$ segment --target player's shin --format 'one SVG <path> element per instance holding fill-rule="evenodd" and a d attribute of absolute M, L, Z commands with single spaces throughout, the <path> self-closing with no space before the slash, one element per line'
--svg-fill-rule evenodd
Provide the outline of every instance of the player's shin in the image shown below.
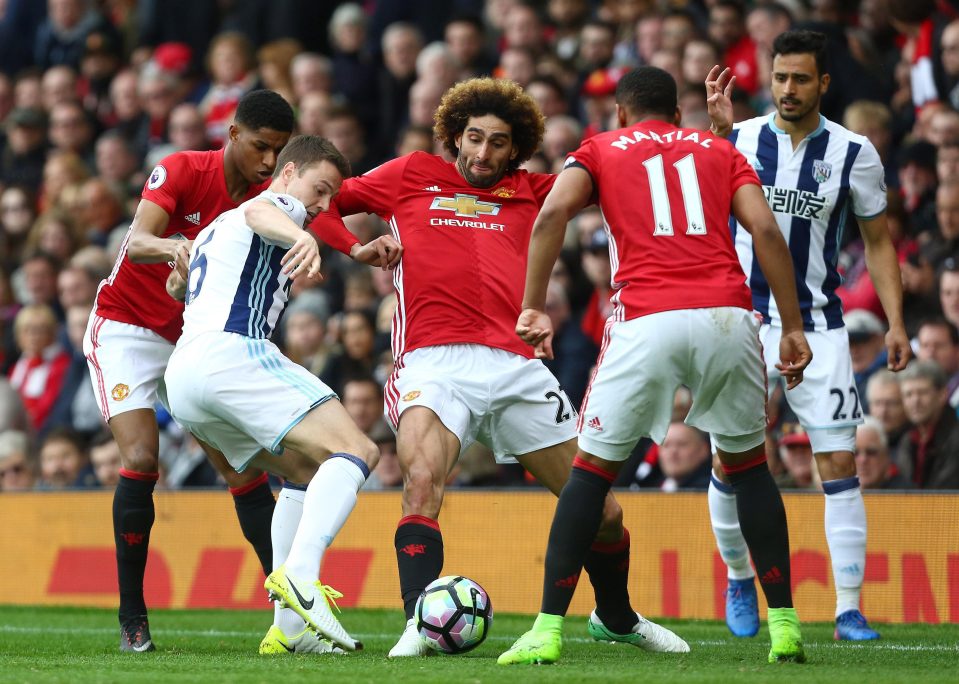
<path fill-rule="evenodd" d="M 723 465 L 723 469 L 735 492 L 741 529 L 756 568 L 760 583 L 770 608 L 792 608 L 788 530 L 786 515 L 781 495 L 767 465 L 765 455 L 760 449 L 757 456 L 739 465 Z"/>
<path fill-rule="evenodd" d="M 596 612 L 605 626 L 615 633 L 626 634 L 630 632 L 637 621 L 637 617 L 630 604 L 628 585 L 630 550 L 630 537 L 627 529 L 623 527 L 623 535 L 621 539 L 610 543 L 594 542 L 586 556 L 584 566 L 594 590 L 596 602 Z"/>
<path fill-rule="evenodd" d="M 442 535 L 437 521 L 421 515 L 406 515 L 399 521 L 394 539 L 402 598 L 407 621 L 413 617 L 415 604 L 419 596 L 428 584 L 439 577 L 444 563 L 444 551 Z"/>
<path fill-rule="evenodd" d="M 275 502 L 269 485 L 267 473 L 263 473 L 260 477 L 244 486 L 230 488 L 230 492 L 233 497 L 237 516 L 244 536 L 254 549 L 264 572 L 264 576 L 268 575 L 276 565 L 272 559 L 271 522 L 274 512 Z"/>
<path fill-rule="evenodd" d="M 307 487 L 286 482 L 280 491 L 276 503 L 271 526 L 273 569 L 278 568 L 287 561 L 293 541 L 302 516 L 304 500 Z M 274 624 L 286 635 L 298 634 L 303 628 L 303 619 L 289 608 L 282 608 L 279 601 L 274 604 Z"/>
<path fill-rule="evenodd" d="M 825 494 L 825 532 L 830 554 L 837 595 L 836 616 L 849 611 L 859 611 L 860 595 L 865 570 L 867 533 L 865 508 L 858 477 L 824 481 L 823 486 Z"/>
<path fill-rule="evenodd" d="M 319 578 L 323 554 L 341 529 L 355 505 L 358 492 L 370 474 L 365 462 L 353 455 L 344 453 L 334 453 L 320 467 L 308 485 L 304 500 L 302 517 L 294 538 L 286 565 L 289 572 L 298 578 Z"/>
<path fill-rule="evenodd" d="M 143 584 L 150 534 L 155 517 L 153 493 L 158 477 L 158 473 L 142 473 L 121 469 L 113 504 L 113 517 L 117 562 L 120 599 L 119 617 L 121 623 L 147 614 L 143 592 Z"/>
<path fill-rule="evenodd" d="M 545 563 L 544 590 L 540 613 L 561 616 L 566 614 L 577 585 L 584 561 L 595 538 L 602 519 L 603 505 L 615 475 L 577 456 L 569 478 L 560 495 L 550 532 Z"/>

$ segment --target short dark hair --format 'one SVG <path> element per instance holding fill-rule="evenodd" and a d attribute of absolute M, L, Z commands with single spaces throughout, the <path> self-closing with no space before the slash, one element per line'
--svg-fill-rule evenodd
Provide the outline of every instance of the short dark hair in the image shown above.
<path fill-rule="evenodd" d="M 295 121 L 293 109 L 287 101 L 276 92 L 265 89 L 258 89 L 248 93 L 241 98 L 236 109 L 234 120 L 238 124 L 255 131 L 264 128 L 283 133 L 292 133 Z"/>
<path fill-rule="evenodd" d="M 625 74 L 618 83 L 615 94 L 617 104 L 634 114 L 647 114 L 671 116 L 675 114 L 677 106 L 677 86 L 673 77 L 667 72 L 659 68 L 650 66 L 641 66 Z"/>
<path fill-rule="evenodd" d="M 827 36 L 820 32 L 805 30 L 791 30 L 778 35 L 772 45 L 772 56 L 799 54 L 810 54 L 814 56 L 819 77 L 828 73 L 827 45 L 828 41 Z"/>
<path fill-rule="evenodd" d="M 306 168 L 314 164 L 326 161 L 334 165 L 344 179 L 351 175 L 350 163 L 340 151 L 327 139 L 312 135 L 300 135 L 291 139 L 282 150 L 279 155 L 273 177 L 278 177 L 282 169 L 287 163 L 292 162 L 296 165 L 298 175 L 302 176 Z"/>
<path fill-rule="evenodd" d="M 741 0 L 716 0 L 710 9 L 718 7 L 731 9 L 736 12 L 740 19 L 744 19 L 746 14 L 745 5 Z"/>
<path fill-rule="evenodd" d="M 943 317 L 935 317 L 923 320 L 918 327 L 917 332 L 925 327 L 938 327 L 947 330 L 952 346 L 959 346 L 959 329 L 952 323 Z"/>

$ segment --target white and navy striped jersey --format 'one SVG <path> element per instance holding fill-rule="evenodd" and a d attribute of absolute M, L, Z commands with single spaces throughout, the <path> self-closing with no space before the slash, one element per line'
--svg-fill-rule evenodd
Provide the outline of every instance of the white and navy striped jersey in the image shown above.
<path fill-rule="evenodd" d="M 248 202 L 269 201 L 285 211 L 294 222 L 302 227 L 308 216 L 303 203 L 289 195 L 266 191 L 235 209 L 223 213 L 196 236 L 191 253 L 184 318 L 183 341 L 208 331 L 227 331 L 257 339 L 269 339 L 280 315 L 287 304 L 292 281 L 282 271 L 280 261 L 291 246 L 268 240 L 254 233 L 246 222 L 243 211 Z"/>
<path fill-rule="evenodd" d="M 736 124 L 729 139 L 754 167 L 791 253 L 796 276 L 797 290 L 805 331 L 843 328 L 842 305 L 836 291 L 842 282 L 837 266 L 844 227 L 851 213 L 858 218 L 874 218 L 886 210 L 886 190 L 883 165 L 874 147 L 868 140 L 821 116 L 819 127 L 793 150 L 791 136 L 777 127 L 774 113 Z M 753 251 L 751 235 L 732 218 L 730 223 L 739 259 L 752 292 L 753 306 L 767 324 L 781 325 L 777 308 Z"/>

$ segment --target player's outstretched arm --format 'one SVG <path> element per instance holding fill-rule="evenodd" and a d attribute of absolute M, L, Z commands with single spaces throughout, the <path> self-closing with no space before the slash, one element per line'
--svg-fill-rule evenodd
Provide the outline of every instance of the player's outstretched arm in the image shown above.
<path fill-rule="evenodd" d="M 870 219 L 858 219 L 865 246 L 865 255 L 868 271 L 880 300 L 889 325 L 885 339 L 888 355 L 888 369 L 895 371 L 903 370 L 910 358 L 911 350 L 903 319 L 903 300 L 901 276 L 897 253 L 889 235 L 886 213 Z"/>
<path fill-rule="evenodd" d="M 707 91 L 707 111 L 711 121 L 710 133 L 725 138 L 729 136 L 732 130 L 734 117 L 731 97 L 736 79 L 732 74 L 731 68 L 722 69 L 718 64 L 712 68 L 707 76 L 705 83 Z"/>
<path fill-rule="evenodd" d="M 162 207 L 146 199 L 141 199 L 137 208 L 131 227 L 130 237 L 127 247 L 127 254 L 131 261 L 138 263 L 146 263 L 171 262 L 175 261 L 178 246 L 182 245 L 184 241 L 160 237 L 168 227 L 170 216 Z"/>
<path fill-rule="evenodd" d="M 735 217 L 752 235 L 754 250 L 761 269 L 769 285 L 779 310 L 783 328 L 780 347 L 780 362 L 776 365 L 786 379 L 788 388 L 793 388 L 802 381 L 802 373 L 812 359 L 812 354 L 804 335 L 802 319 L 797 295 L 794 270 L 788 247 L 759 185 L 750 183 L 741 186 L 734 194 L 732 206 Z"/>
<path fill-rule="evenodd" d="M 537 358 L 553 359 L 552 344 L 553 331 L 550 319 L 545 314 L 546 292 L 551 271 L 560 253 L 568 221 L 589 203 L 593 188 L 591 176 L 583 168 L 569 167 L 560 172 L 552 189 L 546 198 L 533 226 L 528 256 L 528 264 L 522 310 L 516 326 L 516 332 L 525 341 L 535 347 Z"/>

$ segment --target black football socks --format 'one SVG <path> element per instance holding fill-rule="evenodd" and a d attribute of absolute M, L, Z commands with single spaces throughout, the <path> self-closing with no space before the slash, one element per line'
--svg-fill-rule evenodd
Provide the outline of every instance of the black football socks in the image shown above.
<path fill-rule="evenodd" d="M 628 589 L 628 581 L 630 554 L 630 538 L 628 530 L 624 528 L 622 537 L 619 541 L 608 543 L 594 542 L 586 556 L 584 566 L 594 590 L 597 615 L 607 628 L 616 634 L 626 634 L 631 632 L 638 619 L 630 604 Z"/>
<path fill-rule="evenodd" d="M 444 555 L 442 535 L 437 521 L 421 515 L 407 515 L 399 521 L 394 540 L 397 557 L 401 592 L 407 620 L 413 617 L 416 601 L 428 584 L 438 578 L 443 567 Z"/>
<path fill-rule="evenodd" d="M 146 616 L 147 612 L 144 596 L 143 587 L 150 533 L 155 517 L 154 505 L 152 497 L 159 473 L 142 473 L 121 469 L 113 504 L 113 516 L 120 600 L 119 617 L 121 624 L 135 618 Z"/>
<path fill-rule="evenodd" d="M 272 491 L 269 485 L 267 473 L 263 473 L 259 478 L 241 487 L 230 488 L 240 526 L 244 536 L 253 547 L 266 577 L 272 572 L 272 549 L 271 526 L 275 503 Z"/>
<path fill-rule="evenodd" d="M 758 578 L 770 608 L 789 608 L 793 606 L 791 593 L 789 543 L 786 514 L 780 492 L 767 466 L 765 455 L 739 466 L 722 466 L 735 492 L 738 514 L 741 530 L 756 568 Z"/>

